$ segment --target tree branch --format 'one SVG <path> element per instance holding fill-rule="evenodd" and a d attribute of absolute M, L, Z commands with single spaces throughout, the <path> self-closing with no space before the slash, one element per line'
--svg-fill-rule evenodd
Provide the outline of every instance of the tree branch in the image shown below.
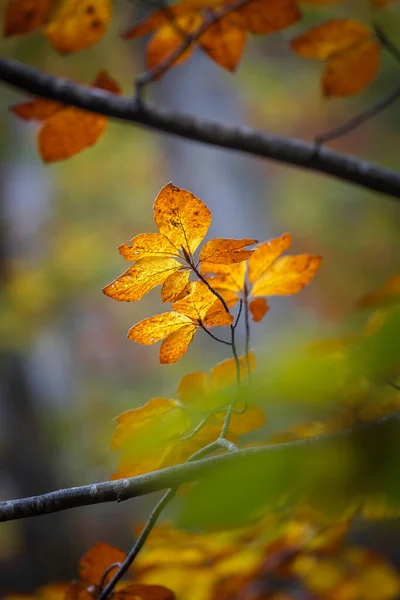
<path fill-rule="evenodd" d="M 357 434 L 370 431 L 384 439 L 389 435 L 388 428 L 395 424 L 397 436 L 400 423 L 400 411 L 391 415 L 383 417 L 378 420 L 336 433 L 274 445 L 250 448 L 224 455 L 198 460 L 138 476 L 129 478 L 64 489 L 33 497 L 6 501 L 0 503 L 0 522 L 47 514 L 78 507 L 114 501 L 119 502 L 169 488 L 173 488 L 182 484 L 197 480 L 211 473 L 214 468 L 230 464 L 234 461 L 242 461 L 257 455 L 265 456 L 266 472 L 268 468 L 268 455 L 284 452 L 296 452 L 306 446 L 318 450 L 328 443 L 343 440 L 350 443 L 356 439 Z"/>
<path fill-rule="evenodd" d="M 37 69 L 22 64 L 11 59 L 0 58 L 0 80 L 20 90 L 39 96 L 127 122 L 140 124 L 161 131 L 188 139 L 220 147 L 243 152 L 330 175 L 344 181 L 356 184 L 368 189 L 377 191 L 398 199 L 400 198 L 400 174 L 352 156 L 339 153 L 299 140 L 269 134 L 248 128 L 226 125 L 180 113 L 157 108 L 151 105 L 145 105 L 131 98 L 118 96 L 101 90 L 77 84 L 72 81 L 46 74 Z"/>

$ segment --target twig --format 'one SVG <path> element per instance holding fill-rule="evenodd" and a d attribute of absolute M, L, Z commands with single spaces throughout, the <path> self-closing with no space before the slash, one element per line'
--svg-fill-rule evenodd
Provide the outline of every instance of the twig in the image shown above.
<path fill-rule="evenodd" d="M 244 296 L 245 318 L 245 351 L 246 363 L 248 376 L 249 380 L 251 376 L 251 369 L 249 353 L 250 339 L 250 332 L 249 309 L 249 304 L 248 300 L 249 292 L 248 288 L 247 283 L 245 283 L 244 290 Z"/>
<path fill-rule="evenodd" d="M 137 78 L 135 83 L 137 99 L 140 99 L 143 88 L 150 83 L 155 81 L 167 71 L 177 59 L 179 59 L 186 50 L 196 41 L 214 24 L 218 22 L 232 12 L 248 4 L 250 0 L 237 0 L 237 1 L 214 10 L 209 10 L 205 15 L 203 21 L 197 29 L 193 32 L 184 34 L 184 38 L 181 45 L 179 46 L 160 63 L 153 68 L 147 71 Z"/>
<path fill-rule="evenodd" d="M 243 302 L 242 298 L 241 300 L 240 298 L 239 307 L 238 313 L 234 324 L 233 326 L 235 330 L 236 329 L 242 312 Z"/>
<path fill-rule="evenodd" d="M 3 522 L 47 514 L 78 507 L 115 501 L 122 501 L 198 480 L 211 472 L 215 467 L 229 464 L 233 461 L 251 459 L 254 455 L 265 456 L 265 468 L 268 469 L 268 455 L 283 452 L 296 452 L 304 446 L 318 448 L 327 443 L 346 439 L 350 444 L 353 436 L 362 431 L 376 431 L 378 435 L 386 425 L 393 423 L 400 424 L 400 411 L 369 423 L 363 424 L 334 433 L 278 444 L 244 449 L 235 453 L 208 458 L 191 463 L 186 463 L 134 477 L 63 489 L 38 496 L 0 502 L 0 522 Z"/>
<path fill-rule="evenodd" d="M 110 581 L 98 595 L 98 600 L 106 600 L 117 584 L 129 568 L 142 548 L 158 519 L 158 518 L 165 507 L 173 498 L 177 490 L 177 487 L 170 489 L 166 492 L 153 510 L 143 530 L 128 554 L 126 558 Z"/>
<path fill-rule="evenodd" d="M 224 340 L 223 340 L 219 338 L 209 331 L 203 323 L 199 321 L 199 325 L 203 331 L 216 341 L 223 344 L 230 346 L 231 346 L 231 342 Z"/>
<path fill-rule="evenodd" d="M 104 586 L 107 577 L 110 572 L 116 568 L 120 568 L 123 564 L 119 562 L 114 562 L 116 563 L 111 564 L 103 573 L 99 586 L 99 592 L 101 592 Z"/>
<path fill-rule="evenodd" d="M 126 122 L 135 123 L 187 139 L 224 148 L 243 152 L 330 175 L 344 181 L 350 182 L 388 195 L 392 199 L 400 200 L 400 174 L 352 156 L 335 152 L 323 147 L 316 153 L 314 144 L 295 139 L 272 135 L 248 128 L 226 125 L 182 113 L 159 109 L 149 104 L 145 106 L 129 97 L 120 96 L 98 89 L 78 84 L 66 79 L 50 75 L 11 59 L 0 58 L 0 80 L 18 89 L 32 94 Z"/>
<path fill-rule="evenodd" d="M 400 49 L 392 42 L 384 31 L 377 24 L 373 24 L 373 28 L 378 39 L 382 46 L 384 46 L 396 60 L 396 61 L 400 62 Z"/>
<path fill-rule="evenodd" d="M 391 105 L 400 97 L 400 86 L 398 86 L 389 94 L 385 97 L 379 100 L 370 107 L 347 121 L 341 125 L 327 132 L 317 136 L 315 139 L 315 143 L 319 146 L 325 143 L 333 140 L 348 133 L 374 117 Z"/>

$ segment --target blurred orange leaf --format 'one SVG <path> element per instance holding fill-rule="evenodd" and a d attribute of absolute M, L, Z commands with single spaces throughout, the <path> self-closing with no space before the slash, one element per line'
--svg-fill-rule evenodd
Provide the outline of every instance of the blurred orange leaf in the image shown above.
<path fill-rule="evenodd" d="M 3 28 L 4 36 L 7 37 L 29 33 L 41 27 L 45 23 L 51 8 L 55 0 L 8 0 L 5 14 Z"/>
<path fill-rule="evenodd" d="M 260 322 L 265 315 L 269 310 L 269 306 L 265 298 L 259 297 L 251 300 L 249 304 L 249 308 L 252 315 L 253 322 Z"/>
<path fill-rule="evenodd" d="M 111 0 L 60 0 L 55 4 L 55 8 L 50 17 L 44 29 L 44 34 L 55 49 L 62 53 L 67 53 L 76 52 L 86 48 L 96 43 L 102 38 L 105 33 L 112 14 L 112 7 Z"/>
<path fill-rule="evenodd" d="M 380 45 L 375 41 L 373 31 L 363 24 L 351 19 L 333 19 L 315 27 L 291 41 L 292 50 L 306 58 L 323 60 L 327 61 L 321 80 L 322 90 L 325 96 L 347 96 L 355 94 L 363 90 L 374 78 L 378 71 L 380 63 Z"/>
<path fill-rule="evenodd" d="M 252 284 L 266 273 L 273 263 L 285 250 L 289 248 L 292 242 L 292 236 L 288 233 L 284 233 L 280 238 L 276 238 L 266 242 L 262 243 L 258 246 L 248 262 L 248 272 L 249 282 Z"/>
<path fill-rule="evenodd" d="M 244 287 L 246 274 L 246 263 L 244 262 L 228 265 L 222 264 L 222 265 L 211 263 L 205 261 L 200 263 L 200 272 L 204 275 L 212 287 L 222 296 L 229 307 L 234 306 L 238 300 L 238 296 L 242 291 Z"/>
<path fill-rule="evenodd" d="M 242 56 L 247 38 L 247 33 L 241 28 L 230 23 L 226 20 L 223 19 L 211 25 L 200 37 L 198 42 L 202 50 L 216 63 L 231 72 L 235 71 Z"/>
<path fill-rule="evenodd" d="M 97 586 L 102 582 L 104 573 L 112 564 L 123 562 L 126 556 L 124 552 L 104 542 L 98 542 L 83 556 L 80 562 L 80 567 L 79 571 L 81 579 Z M 113 577 L 113 572 L 110 572 L 102 583 L 107 583 Z"/>
<path fill-rule="evenodd" d="M 112 595 L 113 600 L 174 600 L 175 596 L 174 592 L 164 586 L 158 585 L 149 585 L 137 583 L 129 585 L 118 591 L 114 592 L 113 597 Z"/>
<path fill-rule="evenodd" d="M 400 273 L 397 273 L 390 278 L 378 289 L 361 297 L 358 301 L 356 306 L 359 308 L 371 307 L 375 307 L 380 305 L 397 299 L 400 295 Z"/>

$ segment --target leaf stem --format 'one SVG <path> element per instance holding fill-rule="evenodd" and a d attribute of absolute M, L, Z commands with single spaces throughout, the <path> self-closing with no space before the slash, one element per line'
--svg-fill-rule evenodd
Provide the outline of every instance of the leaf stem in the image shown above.
<path fill-rule="evenodd" d="M 250 339 L 250 331 L 249 308 L 249 301 L 248 303 L 249 293 L 247 283 L 245 283 L 244 290 L 244 304 L 245 314 L 244 312 L 245 318 L 245 351 L 246 363 L 248 376 L 249 380 L 251 376 L 251 369 L 249 353 Z"/>
<path fill-rule="evenodd" d="M 231 346 L 231 342 L 224 340 L 223 340 L 219 338 L 209 331 L 201 321 L 199 321 L 199 325 L 203 331 L 216 341 L 226 345 Z"/>

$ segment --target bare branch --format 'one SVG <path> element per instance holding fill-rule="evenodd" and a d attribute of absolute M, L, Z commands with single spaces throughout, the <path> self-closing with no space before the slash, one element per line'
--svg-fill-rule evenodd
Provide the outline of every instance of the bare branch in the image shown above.
<path fill-rule="evenodd" d="M 0 80 L 18 89 L 36 95 L 127 122 L 136 123 L 161 131 L 188 139 L 220 147 L 243 152 L 330 175 L 341 180 L 357 184 L 365 188 L 383 193 L 393 198 L 400 199 L 400 174 L 390 170 L 349 155 L 339 153 L 299 140 L 263 133 L 249 128 L 226 125 L 180 113 L 160 109 L 150 105 L 145 106 L 131 98 L 118 96 L 95 88 L 90 88 L 62 78 L 52 76 L 10 59 L 0 58 Z"/>
<path fill-rule="evenodd" d="M 256 454 L 265 456 L 266 471 L 268 467 L 268 457 L 271 453 L 290 452 L 296 452 L 304 446 L 315 447 L 317 452 L 324 444 L 339 440 L 345 440 L 351 442 L 353 436 L 361 431 L 375 431 L 384 437 L 386 424 L 400 424 L 400 411 L 381 419 L 333 434 L 325 435 L 279 444 L 245 449 L 221 456 L 217 456 L 183 464 L 135 477 L 64 489 L 33 497 L 6 501 L 0 503 L 0 522 L 47 514 L 78 507 L 114 501 L 119 502 L 169 488 L 173 488 L 182 484 L 197 480 L 211 473 L 214 468 L 229 464 L 233 461 L 249 458 Z"/>

